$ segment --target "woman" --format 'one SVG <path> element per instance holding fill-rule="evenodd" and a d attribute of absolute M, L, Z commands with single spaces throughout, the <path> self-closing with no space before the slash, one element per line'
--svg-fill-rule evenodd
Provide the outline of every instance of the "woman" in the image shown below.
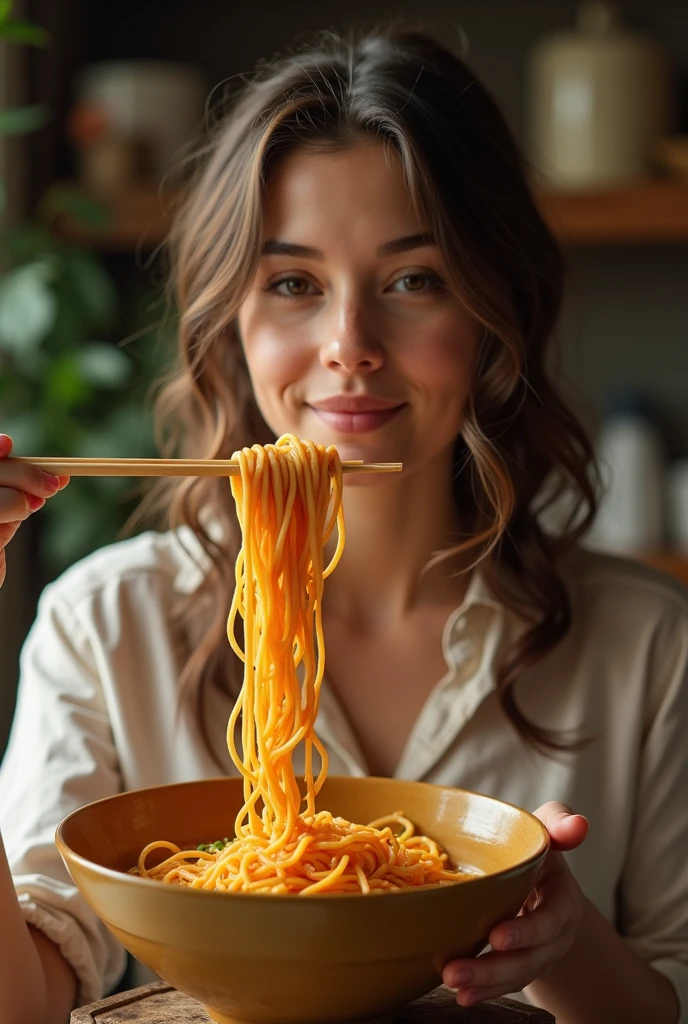
<path fill-rule="evenodd" d="M 685 594 L 666 580 L 633 565 L 587 554 L 576 545 L 595 510 L 590 444 L 550 382 L 545 361 L 562 293 L 562 257 L 530 198 L 518 152 L 493 101 L 462 63 L 422 34 L 377 32 L 348 43 L 327 35 L 300 52 L 261 69 L 232 113 L 219 124 L 173 239 L 182 366 L 163 399 L 163 413 L 185 452 L 215 458 L 286 432 L 337 445 L 343 458 L 404 462 L 402 476 L 346 480 L 347 550 L 327 586 L 324 612 L 328 673 L 318 725 L 334 773 L 385 774 L 477 789 L 537 810 L 554 841 L 546 866 L 523 914 L 494 928 L 485 955 L 445 965 L 443 978 L 463 1005 L 523 988 L 563 1024 L 642 1020 L 665 1024 L 688 1020 L 688 825 L 682 804 L 688 773 L 686 754 L 688 621 Z M 222 737 L 240 674 L 223 634 L 238 540 L 227 481 L 198 479 L 168 484 L 169 532 L 146 534 L 94 554 L 47 589 L 25 649 L 16 721 L 0 781 L 0 821 L 8 850 L 0 878 L 0 905 L 11 955 L 0 960 L 1 1023 L 60 1022 L 74 1002 L 95 998 L 121 971 L 123 953 L 82 903 L 59 862 L 52 840 L 55 824 L 75 806 L 116 791 L 233 770 Z M 6 461 L 0 463 L 3 539 L 61 483 Z M 541 515 L 565 489 L 575 497 L 573 515 L 557 533 L 545 533 Z"/>

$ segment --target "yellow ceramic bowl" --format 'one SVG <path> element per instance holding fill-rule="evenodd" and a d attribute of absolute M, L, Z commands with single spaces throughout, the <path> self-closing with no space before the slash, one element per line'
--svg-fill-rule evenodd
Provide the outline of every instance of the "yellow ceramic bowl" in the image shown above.
<path fill-rule="evenodd" d="M 120 794 L 85 806 L 67 817 L 56 832 L 59 849 L 85 899 L 123 945 L 167 982 L 200 1001 L 218 1024 L 331 1024 L 348 1021 L 384 1023 L 394 1019 L 396 1009 L 439 985 L 442 966 L 452 957 L 477 954 L 494 924 L 516 913 L 528 895 L 549 845 L 546 830 L 536 818 L 520 809 L 488 797 L 456 789 L 388 779 L 332 777 L 324 785 L 317 806 L 362 824 L 399 809 L 444 847 L 454 863 L 479 873 L 478 878 L 462 884 L 377 895 L 311 895 L 225 894 L 188 889 L 126 874 L 146 843 L 165 838 L 185 847 L 227 836 L 242 801 L 240 780 L 226 778 L 163 786 Z"/>

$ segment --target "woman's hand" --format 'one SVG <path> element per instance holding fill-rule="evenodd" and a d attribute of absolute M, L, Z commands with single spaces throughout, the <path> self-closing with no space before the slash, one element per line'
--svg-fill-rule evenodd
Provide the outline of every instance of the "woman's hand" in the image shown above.
<path fill-rule="evenodd" d="M 548 830 L 551 838 L 551 846 L 534 888 L 515 920 L 500 922 L 487 937 L 492 950 L 473 959 L 457 959 L 445 964 L 442 977 L 445 984 L 457 990 L 457 1003 L 465 1006 L 520 990 L 538 978 L 546 976 L 572 946 L 577 926 L 583 914 L 584 897 L 561 852 L 576 848 L 585 840 L 589 824 L 583 816 L 574 814 L 562 803 L 548 802 L 534 812 Z"/>
<path fill-rule="evenodd" d="M 41 508 L 47 498 L 54 494 L 69 482 L 69 477 L 64 476 L 60 477 L 47 473 L 32 465 L 7 460 L 12 448 L 12 440 L 6 434 L 0 434 L 0 587 L 4 582 L 6 571 L 5 548 L 16 532 L 22 522 L 31 514 Z"/>

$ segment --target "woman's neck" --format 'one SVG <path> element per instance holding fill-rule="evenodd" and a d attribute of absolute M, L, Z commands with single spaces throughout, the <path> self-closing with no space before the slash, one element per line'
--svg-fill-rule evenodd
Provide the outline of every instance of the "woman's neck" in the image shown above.
<path fill-rule="evenodd" d="M 345 481 L 344 502 L 346 545 L 339 565 L 327 582 L 325 611 L 373 625 L 398 620 L 410 610 L 421 605 L 459 603 L 465 593 L 467 578 L 456 574 L 459 564 L 455 559 L 443 562 L 424 573 L 423 569 L 435 553 L 458 543 L 459 523 L 451 488 L 451 453 L 444 453 L 415 473 L 359 485 Z"/>

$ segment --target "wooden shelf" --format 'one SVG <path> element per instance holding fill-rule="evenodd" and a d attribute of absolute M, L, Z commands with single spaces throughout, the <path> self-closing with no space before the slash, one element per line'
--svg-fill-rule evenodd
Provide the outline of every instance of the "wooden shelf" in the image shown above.
<path fill-rule="evenodd" d="M 566 245 L 651 244 L 688 242 L 688 180 L 649 179 L 637 183 L 611 189 L 577 192 L 536 191 L 536 198 L 544 216 L 561 242 Z M 105 228 L 86 230 L 63 218 L 58 228 L 63 235 L 103 250 L 152 249 L 164 239 L 171 222 L 171 213 L 180 194 L 168 189 L 162 196 L 156 186 L 143 184 L 128 189 L 108 202 L 111 213 L 110 225 Z"/>
<path fill-rule="evenodd" d="M 128 251 L 139 249 L 150 251 L 164 240 L 171 226 L 173 213 L 181 197 L 179 189 L 161 189 L 154 185 L 142 183 L 131 187 L 106 199 L 96 199 L 109 213 L 109 221 L 103 228 L 87 227 L 63 215 L 56 221 L 56 228 L 61 236 L 103 251 Z"/>
<path fill-rule="evenodd" d="M 555 191 L 537 190 L 536 196 L 540 209 L 557 237 L 565 245 L 649 244 L 688 242 L 688 180 L 672 179 L 649 179 L 618 187 L 587 191 Z"/>

